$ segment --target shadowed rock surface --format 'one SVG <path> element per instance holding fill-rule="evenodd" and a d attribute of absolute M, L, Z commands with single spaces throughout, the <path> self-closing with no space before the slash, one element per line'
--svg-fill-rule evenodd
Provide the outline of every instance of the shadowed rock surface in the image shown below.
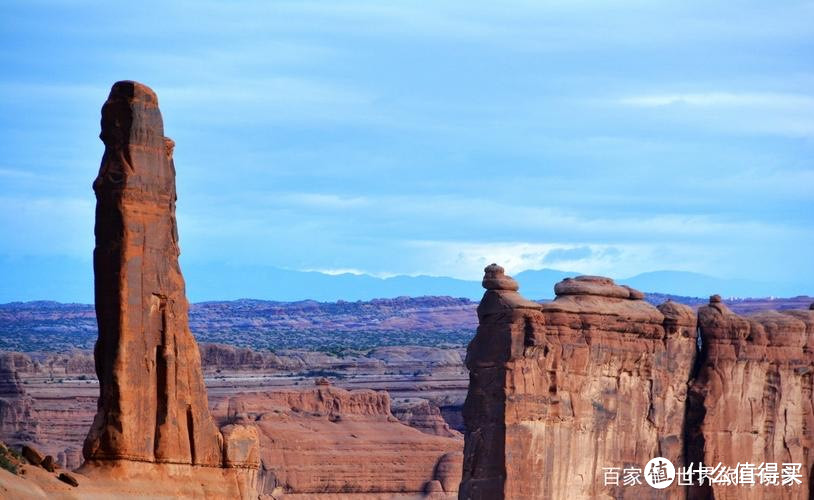
<path fill-rule="evenodd" d="M 556 286 L 557 299 L 544 305 L 529 301 L 519 295 L 517 283 L 496 264 L 486 267 L 483 285 L 487 289 L 478 309 L 480 326 L 468 349 L 466 362 L 470 372 L 470 386 L 463 412 L 467 427 L 461 498 L 594 498 L 599 496 L 642 498 L 649 494 L 647 485 L 615 491 L 606 489 L 599 480 L 603 466 L 645 463 L 652 457 L 661 455 L 680 462 L 686 380 L 673 374 L 689 373 L 695 348 L 695 320 L 691 308 L 670 302 L 662 311 L 645 302 L 641 293 L 604 278 L 586 276 L 565 280 Z"/>
<path fill-rule="evenodd" d="M 456 430 L 451 428 L 449 424 L 444 420 L 440 408 L 428 400 L 421 398 L 403 398 L 392 402 L 392 412 L 395 417 L 406 424 L 428 434 L 449 437 L 461 438 L 462 434 Z"/>

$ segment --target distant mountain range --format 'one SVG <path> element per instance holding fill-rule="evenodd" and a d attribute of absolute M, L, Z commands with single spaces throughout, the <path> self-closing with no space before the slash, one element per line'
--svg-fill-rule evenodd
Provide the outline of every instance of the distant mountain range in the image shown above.
<path fill-rule="evenodd" d="M 404 296 L 450 296 L 478 300 L 483 292 L 479 282 L 434 276 L 398 276 L 386 278 L 355 274 L 330 274 L 279 269 L 274 267 L 189 264 L 182 262 L 182 269 L 186 278 L 188 298 L 193 302 L 247 298 L 286 301 L 306 300 L 331 301 L 342 300 L 351 301 Z M 47 300 L 66 302 L 93 303 L 92 265 L 88 261 L 31 257 L 23 259 L 0 258 L 0 268 L 3 278 L 0 288 L 0 303 L 16 301 Z M 715 293 L 728 297 L 790 297 L 814 293 L 814 286 L 795 283 L 767 283 L 742 279 L 725 279 L 685 271 L 654 271 L 616 281 L 643 291 L 693 297 L 705 297 Z M 554 284 L 566 277 L 575 276 L 581 273 L 547 269 L 522 271 L 514 276 L 520 283 L 522 295 L 532 299 L 552 299 Z"/>

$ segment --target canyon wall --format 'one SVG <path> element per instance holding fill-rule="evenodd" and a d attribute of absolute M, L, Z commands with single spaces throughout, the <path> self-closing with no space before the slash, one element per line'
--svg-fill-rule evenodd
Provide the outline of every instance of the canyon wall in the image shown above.
<path fill-rule="evenodd" d="M 34 400 L 26 393 L 17 371 L 15 362 L 18 357 L 11 353 L 0 353 L 0 433 L 7 441 L 22 442 L 32 440 L 37 432 L 37 423 L 33 415 Z"/>
<path fill-rule="evenodd" d="M 231 396 L 212 411 L 217 418 L 253 422 L 260 431 L 261 467 L 260 493 L 276 498 L 351 498 L 373 494 L 383 498 L 409 497 L 422 498 L 429 494 L 434 498 L 455 498 L 461 474 L 462 439 L 428 434 L 403 424 L 391 414 L 389 395 L 385 391 L 359 390 L 349 391 L 332 386 L 324 379 L 317 379 L 314 389 L 282 389 L 271 392 L 253 392 Z"/>
<path fill-rule="evenodd" d="M 781 498 L 807 499 L 814 495 L 812 484 L 814 460 L 814 396 L 812 392 L 812 377 L 814 373 L 814 310 L 769 311 L 743 318 L 731 312 L 718 296 L 712 296 L 709 305 L 698 310 L 698 323 L 703 342 L 698 364 L 698 372 L 690 386 L 688 414 L 688 453 L 692 461 L 714 467 L 720 463 L 726 466 L 750 463 L 756 467 L 763 462 L 778 464 L 778 473 L 782 472 L 783 464 L 800 464 L 800 484 L 782 485 L 782 475 L 778 479 L 779 485 L 756 485 L 749 487 L 734 487 L 724 484 L 695 485 L 691 492 L 698 498 L 748 499 Z"/>
<path fill-rule="evenodd" d="M 656 457 L 667 458 L 677 469 L 692 462 L 735 467 L 739 461 L 802 462 L 805 484 L 748 489 L 750 498 L 808 497 L 811 465 L 812 394 L 812 311 L 769 312 L 745 320 L 729 312 L 718 300 L 696 313 L 691 308 L 669 301 L 655 308 L 643 301 L 643 294 L 605 278 L 585 276 L 564 280 L 555 286 L 556 300 L 545 304 L 527 301 L 518 292 L 518 284 L 494 264 L 486 268 L 483 285 L 486 291 L 478 309 L 479 328 L 466 353 L 471 382 L 463 413 L 466 425 L 463 479 L 458 493 L 461 499 L 548 498 L 724 498 L 743 496 L 744 486 L 686 487 L 675 481 L 666 489 L 654 489 L 643 480 L 647 462 Z M 624 469 L 639 469 L 638 481 L 624 484 Z M 697 339 L 696 322 L 700 325 L 701 339 Z"/>
<path fill-rule="evenodd" d="M 576 498 L 617 497 L 619 492 L 607 490 L 598 480 L 604 467 L 644 464 L 655 455 L 681 461 L 681 440 L 686 382 L 673 374 L 690 371 L 695 344 L 695 323 L 691 308 L 672 303 L 665 305 L 662 311 L 644 302 L 642 294 L 604 278 L 581 277 L 559 283 L 555 301 L 543 305 L 525 300 L 518 292 L 518 284 L 495 265 L 488 267 L 483 283 L 487 290 L 478 309 L 480 326 L 468 350 L 466 363 L 470 371 L 470 389 L 463 411 L 467 429 L 461 498 Z M 639 499 L 646 491 L 641 487 L 630 489 Z"/>

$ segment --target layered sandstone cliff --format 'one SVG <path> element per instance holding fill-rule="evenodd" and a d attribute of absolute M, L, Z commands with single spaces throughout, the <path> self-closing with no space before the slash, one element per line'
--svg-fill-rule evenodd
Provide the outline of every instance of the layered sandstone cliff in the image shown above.
<path fill-rule="evenodd" d="M 37 431 L 37 424 L 33 416 L 33 399 L 25 392 L 15 365 L 15 355 L 10 353 L 0 353 L 0 436 L 3 436 L 6 442 L 17 443 L 29 441 L 33 439 Z"/>
<path fill-rule="evenodd" d="M 419 430 L 428 434 L 449 437 L 461 438 L 462 434 L 458 431 L 451 428 L 444 418 L 439 407 L 429 400 L 422 398 L 401 398 L 393 402 L 391 409 L 394 416 L 404 423 Z"/>
<path fill-rule="evenodd" d="M 645 302 L 641 293 L 603 278 L 585 276 L 560 282 L 556 287 L 557 299 L 545 304 L 527 301 L 518 292 L 518 284 L 497 265 L 487 266 L 483 284 L 487 290 L 478 309 L 480 324 L 476 336 L 469 345 L 466 362 L 470 372 L 470 390 L 463 410 L 467 429 L 461 498 L 491 499 L 504 498 L 620 498 L 628 493 L 602 485 L 603 467 L 643 464 L 658 455 L 677 461 L 682 461 L 681 437 L 687 379 L 674 376 L 690 370 L 695 349 L 695 318 L 690 308 L 670 302 L 658 309 Z M 631 497 L 641 498 L 648 493 L 641 486 L 627 489 Z"/>
<path fill-rule="evenodd" d="M 261 493 L 277 498 L 367 498 L 371 495 L 381 498 L 423 497 L 431 493 L 433 498 L 454 498 L 460 481 L 462 441 L 458 438 L 429 435 L 399 422 L 391 413 L 389 396 L 385 391 L 357 390 L 349 391 L 331 386 L 323 378 L 313 389 L 247 393 L 231 397 L 215 410 L 216 418 L 242 422 L 255 422 L 260 432 L 262 468 L 261 475 Z"/>
<path fill-rule="evenodd" d="M 793 498 L 806 499 L 813 495 L 814 461 L 814 396 L 812 392 L 812 377 L 814 373 L 814 310 L 764 312 L 748 317 L 740 317 L 730 311 L 717 296 L 712 296 L 709 305 L 698 310 L 698 322 L 703 345 L 698 365 L 698 372 L 691 384 L 688 413 L 688 453 L 692 461 L 714 467 L 719 464 L 728 467 L 749 463 L 757 467 L 762 463 L 776 463 L 780 474 L 784 464 L 800 464 L 800 485 L 793 481 L 783 487 L 781 474 L 776 484 L 758 484 L 748 487 L 734 487 L 724 484 L 695 485 L 691 494 L 697 498 L 735 499 Z"/>
<path fill-rule="evenodd" d="M 556 300 L 546 306 L 525 300 L 518 292 L 518 284 L 495 265 L 487 267 L 483 285 L 487 289 L 478 311 L 480 327 L 468 350 L 467 365 L 470 370 L 470 390 L 463 410 L 467 426 L 464 469 L 461 498 L 584 498 L 619 496 L 597 480 L 605 466 L 643 464 L 656 455 L 680 459 L 681 416 L 687 381 L 675 380 L 671 372 L 688 371 L 695 342 L 693 314 L 688 310 L 672 303 L 664 313 L 644 302 L 640 293 L 602 278 L 582 277 L 558 284 Z"/>
<path fill-rule="evenodd" d="M 543 498 L 809 498 L 812 461 L 812 373 L 814 369 L 813 311 L 766 312 L 744 319 L 730 312 L 716 297 L 696 315 L 692 309 L 669 301 L 655 308 L 642 300 L 643 294 L 605 278 L 585 276 L 565 280 L 555 286 L 556 300 L 543 305 L 525 300 L 518 292 L 518 284 L 497 265 L 487 266 L 483 284 L 487 290 L 478 309 L 480 325 L 466 355 L 471 380 L 464 410 L 466 426 L 463 479 L 460 488 L 460 499 Z M 691 465 L 733 467 L 746 462 L 801 463 L 803 484 L 762 486 L 700 485 L 699 475 L 689 480 L 697 485 L 689 488 L 676 480 L 666 489 L 653 489 L 644 481 L 645 463 L 662 456 L 679 468 Z M 625 485 L 622 478 L 608 481 L 608 468 L 621 477 L 625 469 L 639 469 L 638 480 Z M 696 322 L 702 338 L 696 337 Z"/>

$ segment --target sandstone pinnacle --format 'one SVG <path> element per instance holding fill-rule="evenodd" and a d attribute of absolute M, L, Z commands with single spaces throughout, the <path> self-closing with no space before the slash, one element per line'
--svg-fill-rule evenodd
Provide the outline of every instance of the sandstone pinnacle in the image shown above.
<path fill-rule="evenodd" d="M 210 414 L 198 347 L 188 325 L 188 304 L 179 263 L 178 233 L 175 214 L 176 192 L 172 140 L 164 136 L 163 122 L 156 95 L 148 86 L 132 81 L 115 82 L 102 109 L 101 134 L 105 149 L 93 189 L 97 198 L 94 259 L 96 312 L 99 335 L 93 352 L 100 389 L 96 415 L 83 447 L 87 471 L 103 462 L 140 467 L 144 464 L 174 464 L 178 466 L 238 467 L 257 468 L 257 431 L 234 424 L 222 435 Z M 219 485 L 201 486 L 218 489 Z"/>
<path fill-rule="evenodd" d="M 484 268 L 484 277 L 482 281 L 482 286 L 488 290 L 499 290 L 516 291 L 520 288 L 518 284 L 512 277 L 505 275 L 504 267 L 502 267 L 494 263 Z"/>

